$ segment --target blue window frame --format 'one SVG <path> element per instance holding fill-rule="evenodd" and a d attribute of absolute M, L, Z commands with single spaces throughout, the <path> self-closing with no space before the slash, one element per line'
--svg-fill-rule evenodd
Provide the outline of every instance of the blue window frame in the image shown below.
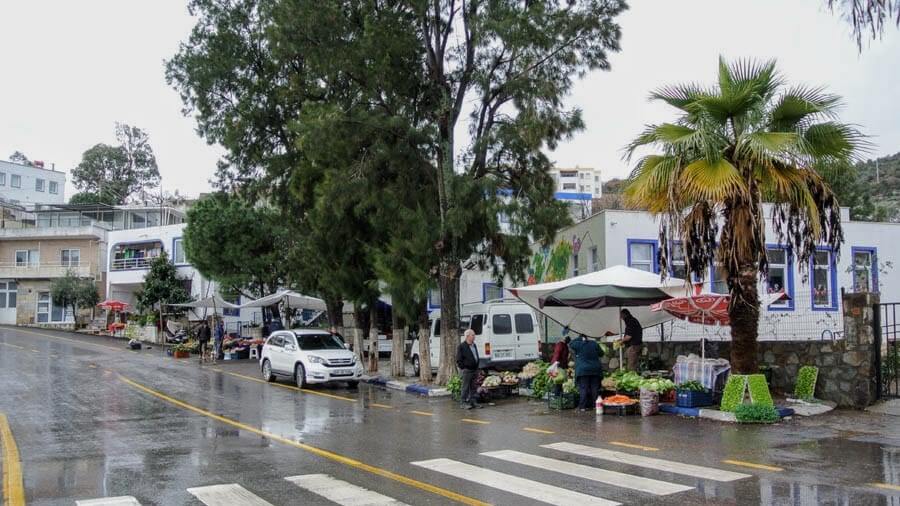
<path fill-rule="evenodd" d="M 794 276 L 793 257 L 791 248 L 777 244 L 767 244 L 766 247 L 767 258 L 769 263 L 769 275 L 765 287 L 767 293 L 774 293 L 782 290 L 791 299 L 787 301 L 779 301 L 768 306 L 768 311 L 792 311 L 795 309 L 794 300 Z"/>
<path fill-rule="evenodd" d="M 877 248 L 873 247 L 851 247 L 851 264 L 853 287 L 854 292 L 870 292 L 879 293 L 878 271 Z"/>
<path fill-rule="evenodd" d="M 817 247 L 814 255 L 810 260 L 810 279 L 811 309 L 815 311 L 834 311 L 838 310 L 837 295 L 837 285 L 836 281 L 837 275 L 833 251 L 826 247 Z"/>
<path fill-rule="evenodd" d="M 502 299 L 504 296 L 504 289 L 496 283 L 490 282 L 482 282 L 482 303 L 491 300 Z"/>
<path fill-rule="evenodd" d="M 223 316 L 240 317 L 240 309 L 223 308 L 222 312 Z M 240 295 L 238 295 L 232 300 L 225 299 L 226 301 L 236 305 L 240 305 L 241 301 Z"/>
<path fill-rule="evenodd" d="M 627 265 L 630 267 L 655 273 L 659 272 L 657 257 L 658 247 L 658 241 L 645 239 L 627 239 Z"/>
<path fill-rule="evenodd" d="M 439 288 L 432 288 L 429 292 L 427 301 L 429 310 L 434 309 L 439 309 L 441 306 L 441 294 Z"/>

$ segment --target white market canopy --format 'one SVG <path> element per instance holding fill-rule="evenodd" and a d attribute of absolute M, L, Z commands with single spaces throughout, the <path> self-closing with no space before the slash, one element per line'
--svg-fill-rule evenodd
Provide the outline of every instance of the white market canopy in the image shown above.
<path fill-rule="evenodd" d="M 192 302 L 180 304 L 168 304 L 169 306 L 190 308 L 195 309 L 238 309 L 239 306 L 226 301 L 218 295 L 212 295 Z"/>
<path fill-rule="evenodd" d="M 327 308 L 324 300 L 317 298 L 303 295 L 293 291 L 283 290 L 275 293 L 249 302 L 241 305 L 240 308 L 247 308 L 266 307 L 276 305 L 283 302 L 288 307 L 298 309 L 305 309 L 319 311 L 325 311 Z"/>
<path fill-rule="evenodd" d="M 668 278 L 661 283 L 660 275 L 624 266 L 614 266 L 603 270 L 559 281 L 509 289 L 512 294 L 539 312 L 575 332 L 592 337 L 602 337 L 608 332 L 618 335 L 621 330 L 619 318 L 620 308 L 628 308 L 632 314 L 645 328 L 671 320 L 673 316 L 663 311 L 652 311 L 650 305 L 669 298 L 688 295 L 689 290 L 682 279 Z"/>

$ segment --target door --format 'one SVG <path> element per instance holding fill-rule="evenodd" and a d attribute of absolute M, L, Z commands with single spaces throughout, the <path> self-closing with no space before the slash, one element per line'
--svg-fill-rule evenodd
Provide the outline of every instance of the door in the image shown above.
<path fill-rule="evenodd" d="M 271 364 L 272 369 L 283 374 L 287 372 L 284 368 L 284 362 L 283 337 L 279 334 L 276 333 L 270 337 L 267 343 L 268 354 Z"/>
<path fill-rule="evenodd" d="M 528 361 L 535 360 L 539 357 L 538 342 L 539 339 L 533 314 L 531 311 L 516 312 L 513 317 L 516 337 L 516 360 L 521 361 Z"/>
<path fill-rule="evenodd" d="M 0 281 L 0 324 L 11 325 L 16 325 L 17 292 L 17 281 L 7 280 L 9 281 Z"/>
<path fill-rule="evenodd" d="M 297 359 L 300 354 L 298 353 L 299 349 L 295 336 L 289 333 L 281 333 L 282 339 L 281 364 L 282 368 L 285 372 L 293 373 Z"/>
<path fill-rule="evenodd" d="M 498 362 L 511 361 L 516 359 L 516 339 L 513 329 L 513 319 L 511 314 L 505 308 L 501 311 L 495 312 L 491 314 L 491 324 L 489 336 L 485 346 L 490 345 L 491 357 L 491 362 Z"/>

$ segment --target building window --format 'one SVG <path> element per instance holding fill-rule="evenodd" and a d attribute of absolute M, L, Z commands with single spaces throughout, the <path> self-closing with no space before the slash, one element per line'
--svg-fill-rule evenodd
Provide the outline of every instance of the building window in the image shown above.
<path fill-rule="evenodd" d="M 60 257 L 61 265 L 67 267 L 76 267 L 80 265 L 80 249 L 62 249 L 60 252 Z"/>
<path fill-rule="evenodd" d="M 576 184 L 574 183 L 563 183 L 563 190 L 575 190 L 576 188 Z"/>
<path fill-rule="evenodd" d="M 672 277 L 682 279 L 686 279 L 687 275 L 687 271 L 684 248 L 682 242 L 672 242 L 670 247 L 669 262 L 669 272 Z"/>
<path fill-rule="evenodd" d="M 722 267 L 720 263 L 714 262 L 710 269 L 711 275 L 710 274 L 711 282 L 710 289 L 712 293 L 723 294 L 728 294 L 729 292 L 725 270 Z"/>
<path fill-rule="evenodd" d="M 580 179 L 585 179 L 587 176 L 588 175 L 584 173 L 580 173 L 579 176 Z"/>
<path fill-rule="evenodd" d="M 787 248 L 775 246 L 769 246 L 766 251 L 769 270 L 767 281 L 766 292 L 770 294 L 784 291 L 792 300 L 777 301 L 769 305 L 769 309 L 786 310 L 793 310 L 793 274 L 792 257 L 790 252 Z"/>
<path fill-rule="evenodd" d="M 36 323 L 59 323 L 70 322 L 74 320 L 73 315 L 70 310 L 54 304 L 49 292 L 38 292 L 37 308 L 36 313 Z"/>
<path fill-rule="evenodd" d="M 0 186 L 5 186 L 6 184 L 6 173 L 0 172 Z"/>
<path fill-rule="evenodd" d="M 590 248 L 590 258 L 591 264 L 590 268 L 591 272 L 595 272 L 600 270 L 599 254 L 597 245 Z"/>
<path fill-rule="evenodd" d="M 582 193 L 586 192 L 585 191 L 585 187 L 584 185 L 580 185 L 579 187 L 579 191 Z"/>
<path fill-rule="evenodd" d="M 441 308 L 441 294 L 439 288 L 432 288 L 429 292 L 428 299 L 428 303 L 429 307 L 434 308 Z"/>
<path fill-rule="evenodd" d="M 231 309 L 233 308 L 223 308 L 222 311 L 223 316 L 234 317 L 240 317 L 240 308 Z M 240 305 L 240 300 L 241 300 L 239 295 L 238 295 L 231 299 L 225 299 L 226 301 L 236 305 Z"/>
<path fill-rule="evenodd" d="M 21 176 L 16 174 L 11 174 L 10 181 L 10 186 L 14 188 L 21 188 Z"/>
<path fill-rule="evenodd" d="M 39 178 L 35 180 L 35 191 L 40 192 L 44 192 L 45 186 L 45 180 L 43 179 L 39 179 Z"/>
<path fill-rule="evenodd" d="M 819 249 L 814 253 L 811 263 L 811 273 L 812 309 L 817 310 L 833 310 L 837 309 L 836 293 L 835 288 L 835 267 L 832 252 L 827 249 Z"/>
<path fill-rule="evenodd" d="M 595 183 L 599 183 L 600 181 L 600 176 L 596 175 L 595 174 L 594 179 Z"/>
<path fill-rule="evenodd" d="M 58 183 L 54 181 L 50 181 L 49 184 L 49 193 L 53 194 L 57 194 L 59 193 L 58 188 Z"/>
<path fill-rule="evenodd" d="M 573 276 L 578 276 L 580 271 L 579 268 L 579 255 L 576 253 L 572 255 L 573 269 Z"/>
<path fill-rule="evenodd" d="M 852 247 L 853 288 L 855 292 L 879 292 L 878 277 L 878 269 L 876 249 L 872 248 Z"/>
<path fill-rule="evenodd" d="M 37 266 L 39 263 L 39 250 L 34 249 L 32 250 L 17 250 L 15 253 L 15 257 L 16 267 L 20 267 Z"/>
<path fill-rule="evenodd" d="M 577 171 L 561 171 L 560 174 L 561 177 L 576 177 L 577 175 Z"/>
<path fill-rule="evenodd" d="M 9 281 L 7 282 L 0 282 L 0 309 L 15 309 L 17 304 L 17 283 L 14 281 Z"/>
<path fill-rule="evenodd" d="M 482 302 L 493 300 L 502 299 L 504 292 L 503 288 L 499 286 L 495 283 L 482 283 L 483 293 L 483 298 Z"/>
<path fill-rule="evenodd" d="M 173 244 L 172 259 L 176 265 L 181 264 L 185 264 L 187 263 L 184 250 L 182 238 L 177 238 L 173 240 Z"/>
<path fill-rule="evenodd" d="M 656 256 L 657 254 L 657 242 L 653 240 L 628 239 L 627 244 L 627 256 L 628 266 L 633 268 L 650 272 L 657 272 Z"/>

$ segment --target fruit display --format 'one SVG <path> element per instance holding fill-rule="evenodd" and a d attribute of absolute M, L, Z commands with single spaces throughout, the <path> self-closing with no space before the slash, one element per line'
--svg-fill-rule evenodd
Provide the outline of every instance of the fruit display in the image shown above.
<path fill-rule="evenodd" d="M 514 385 L 518 384 L 518 378 L 516 374 L 508 371 L 500 372 L 501 383 L 505 385 Z"/>
<path fill-rule="evenodd" d="M 492 388 L 500 386 L 502 381 L 500 376 L 495 375 L 491 375 L 484 379 L 482 386 L 486 388 Z"/>
<path fill-rule="evenodd" d="M 638 401 L 627 396 L 621 395 L 613 395 L 603 399 L 603 404 L 611 406 L 624 406 L 634 404 L 638 402 Z"/>

